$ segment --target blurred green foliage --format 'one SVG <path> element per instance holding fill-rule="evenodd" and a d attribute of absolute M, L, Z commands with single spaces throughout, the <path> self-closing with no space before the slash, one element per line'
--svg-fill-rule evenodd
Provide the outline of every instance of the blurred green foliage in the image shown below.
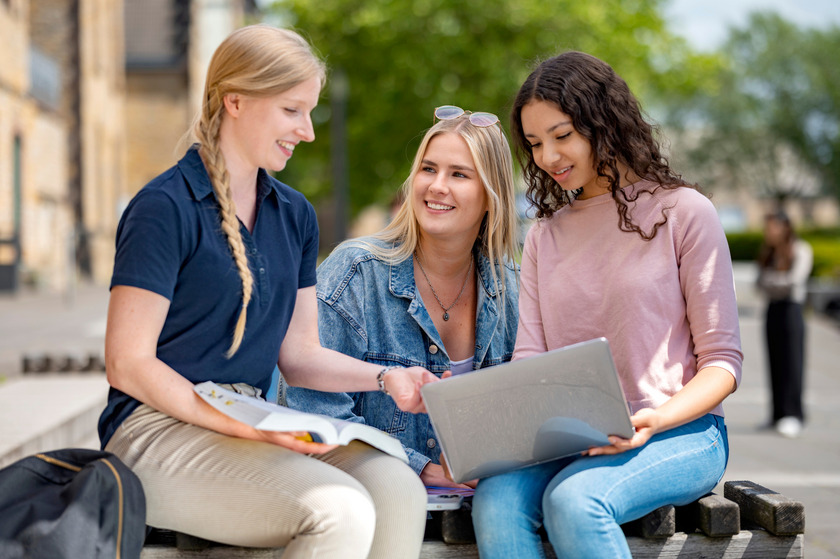
<path fill-rule="evenodd" d="M 373 202 L 386 206 L 406 176 L 423 132 L 432 124 L 434 107 L 452 103 L 468 110 L 496 112 L 506 129 L 511 102 L 522 82 L 538 61 L 566 50 L 583 50 L 608 61 L 625 79 L 647 108 L 662 99 L 694 97 L 722 68 L 721 56 L 693 53 L 684 40 L 669 33 L 660 14 L 665 0 L 600 0 L 596 2 L 515 0 L 277 0 L 267 8 L 266 21 L 294 28 L 303 34 L 324 57 L 332 73 L 346 74 L 349 86 L 346 129 L 351 208 L 354 213 Z M 282 177 L 318 204 L 328 200 L 332 194 L 330 119 L 330 86 L 329 82 L 314 116 L 317 141 L 299 148 Z"/>
<path fill-rule="evenodd" d="M 814 254 L 813 277 L 840 280 L 840 228 L 822 228 L 818 229 L 804 229 L 797 234 L 811 245 Z M 763 233 L 759 231 L 747 231 L 745 232 L 731 232 L 726 234 L 733 261 L 752 261 L 756 259 L 763 239 Z"/>
<path fill-rule="evenodd" d="M 835 26 L 822 29 L 800 28 L 774 13 L 752 13 L 746 26 L 732 30 L 722 50 L 727 58 L 727 63 L 714 78 L 715 87 L 699 91 L 699 95 L 689 103 L 672 105 L 671 121 L 693 131 L 696 148 L 689 153 L 689 159 L 698 170 L 698 179 L 705 183 L 714 183 L 716 177 L 729 184 L 750 183 L 757 186 L 763 194 L 780 199 L 805 195 L 805 173 L 816 173 L 818 186 L 840 198 L 840 51 L 840 27 Z"/>
<path fill-rule="evenodd" d="M 756 259 L 763 239 L 763 233 L 760 231 L 745 231 L 743 232 L 727 232 L 726 235 L 728 242 L 732 260 L 735 261 L 752 261 Z"/>
<path fill-rule="evenodd" d="M 812 275 L 821 278 L 831 278 L 836 280 L 840 280 L 840 229 L 805 232 L 802 234 L 802 238 L 808 241 L 812 245 L 814 256 L 814 267 Z"/>

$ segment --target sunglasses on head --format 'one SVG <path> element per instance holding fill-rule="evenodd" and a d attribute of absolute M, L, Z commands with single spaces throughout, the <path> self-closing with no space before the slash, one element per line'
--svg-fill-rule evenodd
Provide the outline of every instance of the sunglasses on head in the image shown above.
<path fill-rule="evenodd" d="M 488 127 L 493 125 L 499 123 L 499 118 L 494 114 L 486 112 L 474 112 L 466 111 L 459 107 L 451 105 L 446 105 L 435 108 L 434 115 L 438 120 L 453 120 L 458 118 L 465 114 L 468 114 L 470 123 L 478 127 Z"/>

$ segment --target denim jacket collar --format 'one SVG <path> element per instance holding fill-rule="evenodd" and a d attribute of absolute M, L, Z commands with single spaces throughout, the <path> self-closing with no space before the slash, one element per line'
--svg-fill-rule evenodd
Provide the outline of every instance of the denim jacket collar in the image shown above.
<path fill-rule="evenodd" d="M 477 311 L 474 366 L 483 362 L 500 318 L 499 305 L 503 304 L 503 298 L 496 298 L 497 289 L 492 280 L 489 258 L 479 253 L 476 257 L 478 275 L 482 289 L 477 292 Z M 417 290 L 414 275 L 413 258 L 409 258 L 390 267 L 389 289 L 394 296 L 410 299 L 411 302 L 407 311 L 435 344 L 442 348 L 444 347 L 439 334 L 430 317 L 428 308 L 424 304 L 434 304 L 422 300 Z M 500 276 L 499 283 L 505 282 L 505 276 Z"/>

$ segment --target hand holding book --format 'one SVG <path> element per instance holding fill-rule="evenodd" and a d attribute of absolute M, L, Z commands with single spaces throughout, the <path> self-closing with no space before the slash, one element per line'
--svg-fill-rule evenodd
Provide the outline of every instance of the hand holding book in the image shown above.
<path fill-rule="evenodd" d="M 320 442 L 315 442 L 310 434 L 305 431 L 284 432 L 256 429 L 264 441 L 304 454 L 323 454 L 336 448 L 340 445 L 334 444 L 328 444 Z"/>
<path fill-rule="evenodd" d="M 271 442 L 299 452 L 307 453 L 312 452 L 322 453 L 355 440 L 362 441 L 407 463 L 408 459 L 399 440 L 382 431 L 367 425 L 345 421 L 327 416 L 302 412 L 222 388 L 210 381 L 194 385 L 194 390 L 204 401 L 217 410 L 234 419 L 257 429 L 267 442 Z M 315 442 L 307 442 L 307 436 Z"/>

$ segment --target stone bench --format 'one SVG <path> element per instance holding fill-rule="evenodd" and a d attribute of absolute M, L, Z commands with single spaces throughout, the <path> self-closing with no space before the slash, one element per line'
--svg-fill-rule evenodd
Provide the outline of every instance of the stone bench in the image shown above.
<path fill-rule="evenodd" d="M 50 450 L 81 447 L 99 448 L 96 430 L 98 419 L 107 402 L 109 385 L 104 375 L 96 373 L 41 373 L 22 375 L 0 385 L 0 469 L 28 456 Z"/>
<path fill-rule="evenodd" d="M 100 353 L 92 352 L 85 354 L 63 353 L 49 353 L 27 354 L 22 357 L 21 364 L 21 369 L 24 374 L 64 372 L 105 372 L 105 366 L 104 359 Z"/>
<path fill-rule="evenodd" d="M 800 558 L 804 556 L 804 508 L 802 504 L 750 481 L 731 481 L 724 484 L 724 496 L 710 494 L 689 505 L 681 507 L 666 506 L 623 526 L 634 559 L 707 558 L 753 558 L 757 559 Z M 282 557 L 283 549 L 231 547 L 178 533 L 155 529 L 150 532 L 140 559 L 181 559 L 199 557 L 210 559 L 265 559 Z M 426 534 L 420 557 L 425 559 L 478 558 L 469 505 L 457 510 L 434 512 L 427 522 Z M 544 542 L 547 558 L 556 558 L 549 543 Z"/>

